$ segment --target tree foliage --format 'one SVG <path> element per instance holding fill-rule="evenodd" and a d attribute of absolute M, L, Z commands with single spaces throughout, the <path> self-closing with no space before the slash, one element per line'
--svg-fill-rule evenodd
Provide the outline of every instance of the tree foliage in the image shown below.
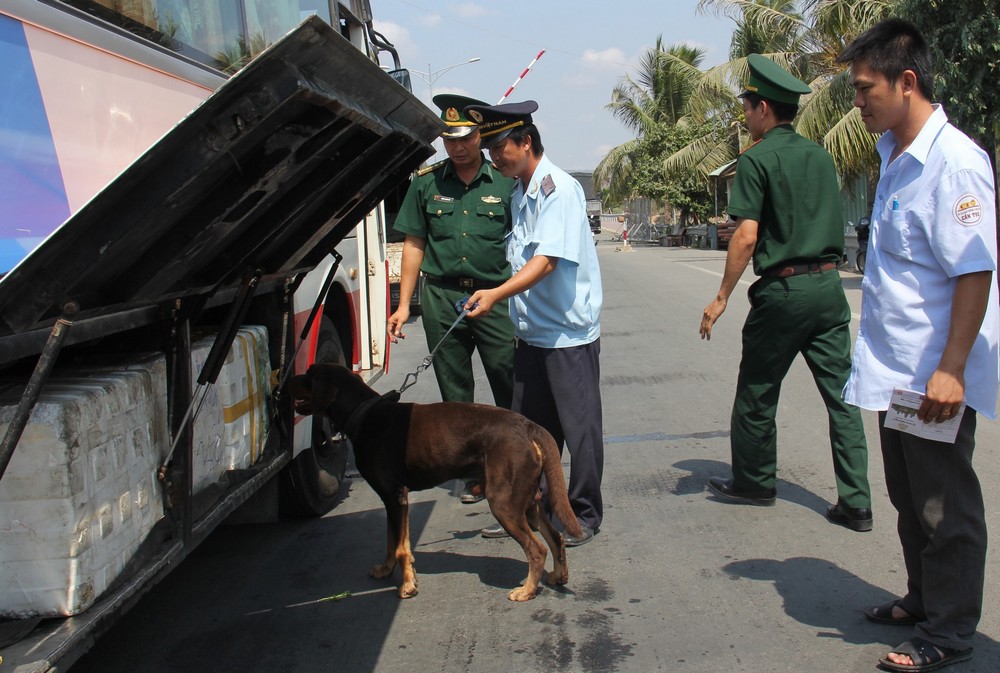
<path fill-rule="evenodd" d="M 642 196 L 662 201 L 671 197 L 683 200 L 685 204 L 677 206 L 690 212 L 697 212 L 689 178 L 694 176 L 673 176 L 668 180 L 663 167 L 663 159 L 691 137 L 683 130 L 689 128 L 687 118 L 688 100 L 702 73 L 698 67 L 703 57 L 703 50 L 683 45 L 664 46 L 659 37 L 654 47 L 643 55 L 634 75 L 626 75 L 614 89 L 607 109 L 626 126 L 635 132 L 636 138 L 612 149 L 596 168 L 594 174 L 595 183 L 602 190 L 606 204 L 617 204 L 631 197 Z"/>
<path fill-rule="evenodd" d="M 896 14 L 912 21 L 920 28 L 929 44 L 936 73 L 935 92 L 952 121 L 988 151 L 996 152 L 1000 143 L 1000 96 L 996 95 L 998 78 L 1000 78 L 1000 23 L 997 18 L 1000 13 L 1000 0 L 983 0 L 973 3 L 936 0 L 900 0 Z"/>

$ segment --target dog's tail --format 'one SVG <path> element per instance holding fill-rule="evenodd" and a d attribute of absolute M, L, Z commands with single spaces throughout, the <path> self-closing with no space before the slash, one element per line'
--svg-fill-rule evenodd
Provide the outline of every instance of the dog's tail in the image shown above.
<path fill-rule="evenodd" d="M 541 454 L 543 471 L 547 482 L 549 503 L 555 515 L 563 525 L 566 531 L 575 537 L 582 537 L 582 530 L 569 502 L 567 488 L 561 464 L 560 452 L 551 434 L 539 426 L 532 439 Z"/>

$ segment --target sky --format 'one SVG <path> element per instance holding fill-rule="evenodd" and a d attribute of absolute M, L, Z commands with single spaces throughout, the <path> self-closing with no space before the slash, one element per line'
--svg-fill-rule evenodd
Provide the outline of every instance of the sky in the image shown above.
<path fill-rule="evenodd" d="M 502 2 L 431 0 L 371 0 L 375 28 L 396 46 L 403 66 L 410 69 L 414 94 L 434 109 L 427 74 L 433 82 L 433 93 L 459 93 L 495 104 L 542 49 L 546 51 L 504 102 L 537 101 L 540 109 L 533 115 L 547 156 L 564 171 L 591 171 L 611 148 L 635 136 L 606 110 L 614 86 L 633 70 L 640 57 L 662 36 L 664 45 L 683 43 L 706 50 L 702 68 L 726 62 L 733 21 L 710 11 L 698 13 L 696 0 L 621 0 L 612 3 L 593 0 L 509 0 Z M 381 64 L 391 66 L 391 56 L 383 53 Z M 444 158 L 442 149 L 435 158 Z"/>

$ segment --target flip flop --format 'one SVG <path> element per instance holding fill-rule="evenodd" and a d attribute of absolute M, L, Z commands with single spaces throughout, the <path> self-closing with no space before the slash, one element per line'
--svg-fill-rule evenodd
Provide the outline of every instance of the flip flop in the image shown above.
<path fill-rule="evenodd" d="M 893 608 L 899 605 L 900 600 L 895 600 L 880 606 L 867 607 L 862 610 L 867 619 L 873 622 L 885 624 L 902 625 L 913 625 L 925 620 L 922 618 L 910 615 L 900 618 L 893 618 L 892 615 Z"/>
<path fill-rule="evenodd" d="M 893 649 L 890 653 L 901 654 L 909 656 L 913 664 L 909 665 L 892 662 L 887 657 L 880 659 L 879 664 L 884 670 L 902 673 L 922 673 L 926 671 L 933 671 L 949 665 L 970 659 L 973 652 L 972 648 L 961 650 L 937 646 L 930 642 L 918 637 L 914 637 Z"/>

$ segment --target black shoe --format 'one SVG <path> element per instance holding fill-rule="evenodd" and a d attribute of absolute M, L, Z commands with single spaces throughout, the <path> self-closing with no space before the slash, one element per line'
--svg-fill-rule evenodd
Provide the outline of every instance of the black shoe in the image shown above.
<path fill-rule="evenodd" d="M 509 537 L 509 534 L 498 522 L 493 525 L 482 529 L 481 534 L 482 538 L 496 539 Z"/>
<path fill-rule="evenodd" d="M 860 532 L 872 531 L 873 525 L 873 518 L 871 508 L 849 508 L 844 506 L 840 499 L 836 504 L 828 507 L 826 515 L 828 520 L 833 523 L 847 527 L 852 530 Z"/>
<path fill-rule="evenodd" d="M 568 533 L 564 532 L 563 535 L 566 547 L 574 547 L 582 545 L 590 541 L 599 531 L 599 529 L 595 529 L 585 526 L 581 526 L 582 534 L 579 538 Z"/>
<path fill-rule="evenodd" d="M 776 501 L 776 489 L 751 490 L 734 487 L 732 479 L 726 480 L 714 477 L 709 479 L 708 486 L 715 494 L 728 501 L 735 503 L 762 506 L 773 506 Z"/>

